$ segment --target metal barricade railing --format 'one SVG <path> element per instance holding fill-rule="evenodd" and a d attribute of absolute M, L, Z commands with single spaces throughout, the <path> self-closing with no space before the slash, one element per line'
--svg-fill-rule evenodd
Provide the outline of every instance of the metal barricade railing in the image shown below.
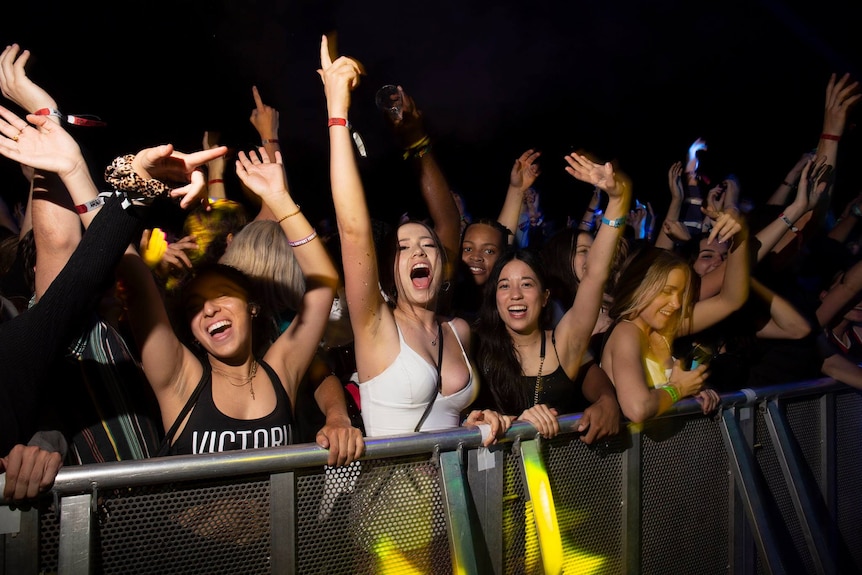
<path fill-rule="evenodd" d="M 862 489 L 862 395 L 845 386 L 826 379 L 723 395 L 720 416 L 704 417 L 693 399 L 678 403 L 672 412 L 591 447 L 578 440 L 578 414 L 560 417 L 562 433 L 552 440 L 539 438 L 530 424 L 516 423 L 499 446 L 482 450 L 480 431 L 463 429 L 440 433 L 369 439 L 365 459 L 348 467 L 326 468 L 326 451 L 312 445 L 68 467 L 61 470 L 51 493 L 29 510 L 0 509 L 0 574 L 175 573 L 310 574 L 365 573 L 526 573 L 849 573 L 862 571 Z"/>

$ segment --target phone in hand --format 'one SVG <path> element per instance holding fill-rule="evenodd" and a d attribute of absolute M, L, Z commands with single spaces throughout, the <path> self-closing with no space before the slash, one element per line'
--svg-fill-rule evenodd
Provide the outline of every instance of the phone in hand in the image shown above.
<path fill-rule="evenodd" d="M 710 346 L 700 343 L 694 343 L 691 349 L 685 357 L 683 361 L 683 366 L 685 370 L 690 371 L 697 368 L 700 365 L 708 365 L 714 356 L 714 351 Z"/>

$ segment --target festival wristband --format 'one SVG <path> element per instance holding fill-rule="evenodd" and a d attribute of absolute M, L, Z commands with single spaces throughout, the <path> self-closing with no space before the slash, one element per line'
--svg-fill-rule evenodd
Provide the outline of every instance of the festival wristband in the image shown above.
<path fill-rule="evenodd" d="M 63 115 L 58 109 L 52 108 L 42 108 L 34 112 L 34 115 L 44 115 L 57 117 L 68 124 L 89 127 L 102 127 L 108 124 L 96 116 L 88 115 Z"/>

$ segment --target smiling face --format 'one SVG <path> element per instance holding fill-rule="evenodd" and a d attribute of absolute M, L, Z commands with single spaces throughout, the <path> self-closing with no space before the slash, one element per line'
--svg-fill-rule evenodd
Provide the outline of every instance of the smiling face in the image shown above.
<path fill-rule="evenodd" d="M 665 284 L 655 297 L 650 300 L 638 315 L 638 321 L 656 331 L 663 332 L 671 322 L 677 322 L 686 287 L 687 277 L 684 271 L 678 267 L 669 271 Z"/>
<path fill-rule="evenodd" d="M 498 314 L 509 331 L 525 334 L 539 328 L 540 320 L 544 307 L 548 301 L 549 293 L 540 283 L 536 273 L 528 264 L 521 260 L 513 259 L 503 266 L 496 284 L 496 305 Z"/>
<path fill-rule="evenodd" d="M 251 352 L 252 317 L 249 311 L 248 293 L 235 282 L 223 276 L 213 273 L 196 278 L 190 287 L 185 302 L 185 313 L 190 323 L 191 333 L 207 352 L 221 359 L 234 358 L 242 359 L 243 355 Z"/>
<path fill-rule="evenodd" d="M 467 227 L 462 243 L 461 259 L 467 265 L 474 280 L 477 285 L 484 285 L 488 279 L 491 270 L 503 248 L 503 237 L 500 231 L 489 225 L 481 223 L 474 223 Z"/>
<path fill-rule="evenodd" d="M 726 259 L 729 246 L 728 242 L 720 243 L 716 241 L 710 244 L 708 242 L 708 238 L 704 238 L 700 240 L 700 247 L 698 256 L 692 266 L 696 274 L 701 277 L 719 267 Z"/>
<path fill-rule="evenodd" d="M 418 304 L 424 306 L 433 300 L 436 296 L 442 281 L 443 267 L 439 246 L 431 232 L 423 225 L 416 223 L 407 223 L 399 227 L 397 234 L 398 242 L 398 248 L 394 271 L 396 276 L 399 304 L 403 299 L 408 303 Z"/>
<path fill-rule="evenodd" d="M 593 237 L 588 233 L 580 233 L 577 237 L 577 242 L 575 247 L 575 251 L 572 257 L 572 264 L 574 272 L 579 281 L 582 281 L 586 270 L 586 263 L 589 252 L 593 242 Z"/>

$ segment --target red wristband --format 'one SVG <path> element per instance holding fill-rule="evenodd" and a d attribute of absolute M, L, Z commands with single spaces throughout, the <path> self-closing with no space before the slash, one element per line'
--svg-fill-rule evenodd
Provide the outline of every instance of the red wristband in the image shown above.
<path fill-rule="evenodd" d="M 84 214 L 96 209 L 102 206 L 105 201 L 103 197 L 97 195 L 97 197 L 82 204 L 76 205 L 75 209 L 78 214 Z"/>
<path fill-rule="evenodd" d="M 350 126 L 349 122 L 344 118 L 329 118 L 328 123 L 328 127 L 337 126 L 344 126 L 349 128 Z"/>
<path fill-rule="evenodd" d="M 210 185 L 218 183 L 223 183 L 224 181 L 223 179 L 219 178 L 217 179 L 212 179 L 208 181 L 208 185 Z"/>
<path fill-rule="evenodd" d="M 52 108 L 42 108 L 34 112 L 34 115 L 41 115 L 54 116 L 69 124 L 74 125 L 92 127 L 97 127 L 106 126 L 107 124 L 99 118 L 95 116 L 85 115 L 70 115 L 66 116 L 56 109 Z"/>
<path fill-rule="evenodd" d="M 279 139 L 275 138 L 271 138 L 273 139 L 262 139 L 262 143 L 263 145 L 272 144 L 279 144 Z"/>
<path fill-rule="evenodd" d="M 841 137 L 840 135 L 829 134 L 827 133 L 823 133 L 820 135 L 820 139 L 822 139 L 834 141 L 840 141 Z"/>

